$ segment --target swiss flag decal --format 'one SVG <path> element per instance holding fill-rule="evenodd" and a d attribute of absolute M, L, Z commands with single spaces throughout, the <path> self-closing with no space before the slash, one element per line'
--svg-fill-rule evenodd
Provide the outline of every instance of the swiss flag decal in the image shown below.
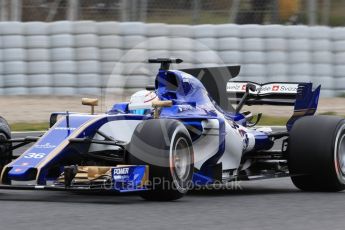
<path fill-rule="evenodd" d="M 278 91 L 279 89 L 279 85 L 273 85 L 272 87 L 272 91 Z"/>

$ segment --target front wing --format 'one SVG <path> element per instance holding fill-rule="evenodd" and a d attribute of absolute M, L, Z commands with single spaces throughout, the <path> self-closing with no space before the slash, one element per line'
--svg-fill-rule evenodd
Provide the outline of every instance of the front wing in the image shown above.
<path fill-rule="evenodd" d="M 46 190 L 59 191 L 63 190 L 74 191 L 107 191 L 124 193 L 125 192 L 136 192 L 148 190 L 148 179 L 149 167 L 146 165 L 119 165 L 115 167 L 81 166 L 66 166 L 64 169 L 64 173 L 55 181 L 51 184 L 43 185 L 24 185 L 22 184 L 18 185 L 14 184 L 10 185 L 0 185 L 0 189 L 25 190 Z"/>

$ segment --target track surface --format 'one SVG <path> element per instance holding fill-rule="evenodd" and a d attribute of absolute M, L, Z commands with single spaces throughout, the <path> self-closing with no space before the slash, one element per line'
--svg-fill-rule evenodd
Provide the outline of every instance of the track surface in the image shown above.
<path fill-rule="evenodd" d="M 166 229 L 259 229 L 339 229 L 343 230 L 345 225 L 345 193 L 311 193 L 301 192 L 294 187 L 288 178 L 240 183 L 241 189 L 233 189 L 213 191 L 195 191 L 179 201 L 163 203 L 147 202 L 135 195 L 83 194 L 42 191 L 10 191 L 4 190 L 0 191 L 0 229 L 71 229 L 75 230 L 84 229 Z"/>

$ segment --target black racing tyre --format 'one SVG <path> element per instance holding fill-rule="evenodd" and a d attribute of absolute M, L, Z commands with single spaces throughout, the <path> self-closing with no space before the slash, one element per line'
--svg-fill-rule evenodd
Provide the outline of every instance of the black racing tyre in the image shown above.
<path fill-rule="evenodd" d="M 307 191 L 326 191 L 333 192 L 340 191 L 345 189 L 345 119 L 334 116 L 309 116 L 297 120 L 290 133 L 288 149 L 288 165 L 292 181 L 297 188 Z"/>
<path fill-rule="evenodd" d="M 194 155 L 191 138 L 187 130 L 183 124 L 177 120 L 165 119 L 153 119 L 144 121 L 137 126 L 133 134 L 131 141 L 128 145 L 127 150 L 127 160 L 130 165 L 149 165 L 149 171 L 150 190 L 141 194 L 144 199 L 155 201 L 169 201 L 178 199 L 184 196 L 189 189 L 192 181 L 194 166 Z"/>
<path fill-rule="evenodd" d="M 1 144 L 0 142 L 0 171 L 6 165 L 11 162 L 12 158 L 11 144 L 9 143 Z M 11 133 L 10 128 L 7 122 L 4 118 L 0 117 L 0 140 L 6 140 L 11 138 Z"/>

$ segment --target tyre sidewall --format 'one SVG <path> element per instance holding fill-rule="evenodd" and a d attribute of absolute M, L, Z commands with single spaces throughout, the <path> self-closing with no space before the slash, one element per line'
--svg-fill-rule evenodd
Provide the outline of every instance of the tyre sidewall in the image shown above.
<path fill-rule="evenodd" d="M 194 163 L 194 155 L 191 138 L 187 130 L 183 124 L 177 120 L 163 119 L 156 119 L 144 121 L 138 125 L 127 148 L 128 154 L 128 163 L 136 165 L 149 165 L 149 179 L 151 183 L 151 190 L 156 192 L 163 191 L 172 191 L 177 193 L 173 196 L 179 199 L 179 196 L 183 196 L 188 190 L 191 181 L 194 168 L 193 161 Z M 192 159 L 191 162 L 189 175 L 187 179 L 181 183 L 176 178 L 173 164 L 172 166 L 171 156 L 174 146 L 179 138 L 183 138 L 188 144 Z"/>
<path fill-rule="evenodd" d="M 316 116 L 312 117 L 306 117 L 302 118 L 295 123 L 290 133 L 288 152 L 288 165 L 292 180 L 296 186 L 304 190 L 338 191 L 345 188 L 345 184 L 343 180 L 339 180 L 339 176 L 336 169 L 336 154 L 338 147 L 337 136 L 338 136 L 345 132 L 342 128 L 345 123 L 344 119 L 332 116 Z"/>
<path fill-rule="evenodd" d="M 0 160 L 0 169 L 1 169 L 6 165 L 11 162 L 12 158 L 12 152 L 10 149 L 12 145 L 10 143 L 6 144 L 8 143 L 4 144 L 0 144 L 0 155 L 1 153 Z M 0 139 L 4 140 L 12 138 L 11 137 L 11 133 L 9 125 L 5 119 L 1 117 L 0 118 Z"/>

